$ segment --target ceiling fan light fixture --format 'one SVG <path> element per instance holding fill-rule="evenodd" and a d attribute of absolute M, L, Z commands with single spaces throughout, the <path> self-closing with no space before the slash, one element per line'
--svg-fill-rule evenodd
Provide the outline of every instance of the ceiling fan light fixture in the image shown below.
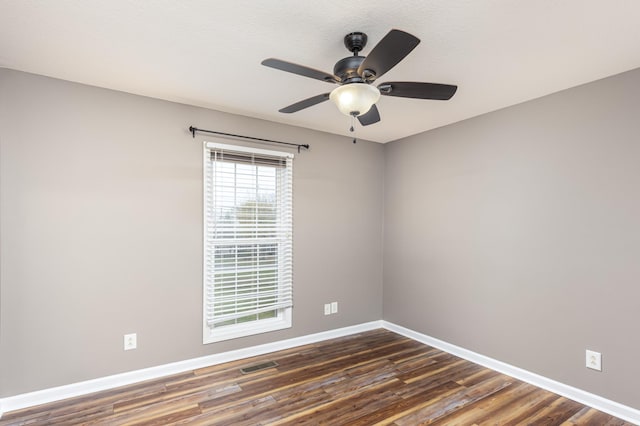
<path fill-rule="evenodd" d="M 330 98 L 342 113 L 348 116 L 359 116 L 367 113 L 370 109 L 380 98 L 380 91 L 374 86 L 364 83 L 350 83 L 338 87 L 330 93 Z"/>

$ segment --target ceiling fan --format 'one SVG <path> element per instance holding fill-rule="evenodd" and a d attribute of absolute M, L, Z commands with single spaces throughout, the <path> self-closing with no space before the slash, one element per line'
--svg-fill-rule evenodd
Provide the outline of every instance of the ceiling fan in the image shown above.
<path fill-rule="evenodd" d="M 295 103 L 279 110 L 283 113 L 293 113 L 331 99 L 343 114 L 357 118 L 361 125 L 366 126 L 380 121 L 379 111 L 375 105 L 381 95 L 420 99 L 449 100 L 456 92 L 457 86 L 453 85 L 421 82 L 385 82 L 374 87 L 373 83 L 407 56 L 420 42 L 418 38 L 404 31 L 392 29 L 372 50 L 367 57 L 358 55 L 367 44 L 367 35 L 361 32 L 351 32 L 344 37 L 344 45 L 354 54 L 340 60 L 334 65 L 333 74 L 274 58 L 263 59 L 262 65 L 288 72 L 338 85 L 333 91 L 314 96 Z"/>

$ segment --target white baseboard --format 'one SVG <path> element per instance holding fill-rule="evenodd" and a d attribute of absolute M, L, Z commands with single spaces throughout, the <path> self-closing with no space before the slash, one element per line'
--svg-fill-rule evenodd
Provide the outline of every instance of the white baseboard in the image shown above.
<path fill-rule="evenodd" d="M 553 380 L 480 354 L 395 324 L 387 321 L 382 321 L 382 327 L 386 329 L 457 356 L 483 366 L 560 395 L 640 426 L 640 410 L 612 401 L 588 392 Z"/>
<path fill-rule="evenodd" d="M 280 341 L 173 363 L 114 375 L 18 395 L 0 399 L 0 418 L 3 413 L 91 393 L 200 368 L 268 353 L 379 328 L 384 328 L 412 339 L 500 372 L 620 418 L 629 422 L 640 425 L 640 410 L 635 409 L 522 369 L 398 325 L 391 322 L 380 320 Z"/>
<path fill-rule="evenodd" d="M 382 321 L 373 321 L 366 323 L 327 331 L 265 344 L 182 361 L 114 375 L 13 396 L 0 399 L 0 419 L 4 413 L 51 402 L 127 385 L 142 381 L 153 379 L 218 364 L 255 356 L 348 335 L 376 329 L 382 328 Z"/>

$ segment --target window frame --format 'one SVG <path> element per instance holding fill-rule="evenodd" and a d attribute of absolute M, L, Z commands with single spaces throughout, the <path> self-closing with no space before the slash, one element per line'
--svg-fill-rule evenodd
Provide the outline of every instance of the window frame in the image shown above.
<path fill-rule="evenodd" d="M 209 189 L 213 190 L 207 182 L 212 150 L 217 150 L 274 157 L 283 157 L 292 160 L 294 156 L 292 153 L 226 144 L 217 142 L 205 141 L 203 145 L 203 242 L 203 310 L 202 314 L 203 324 L 203 344 L 218 342 L 243 337 L 289 328 L 292 326 L 292 307 L 277 308 L 277 314 L 274 318 L 260 319 L 223 326 L 218 328 L 210 326 L 208 322 L 208 289 L 209 283 L 207 278 L 208 274 L 207 258 L 209 251 L 209 245 L 207 237 L 208 220 L 207 207 L 208 199 L 210 199 Z M 284 184 L 293 185 L 292 164 L 286 168 L 290 176 L 289 181 Z M 291 248 L 293 243 L 292 238 L 292 223 L 290 223 L 291 229 L 289 235 Z M 293 254 L 291 253 L 288 261 L 291 266 Z M 290 215 L 292 216 L 293 208 L 291 204 Z M 291 274 L 291 287 L 292 285 L 292 272 Z M 282 272 L 279 268 L 278 275 Z M 256 243 L 260 241 L 255 238 Z"/>

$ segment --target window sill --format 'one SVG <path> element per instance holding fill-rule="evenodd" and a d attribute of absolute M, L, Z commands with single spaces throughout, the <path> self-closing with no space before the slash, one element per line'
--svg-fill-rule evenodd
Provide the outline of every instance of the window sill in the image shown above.
<path fill-rule="evenodd" d="M 277 318 L 255 321 L 229 326 L 222 327 L 217 329 L 211 329 L 205 324 L 204 329 L 203 344 L 219 342 L 259 334 L 290 328 L 292 326 L 290 309 L 287 309 Z"/>

